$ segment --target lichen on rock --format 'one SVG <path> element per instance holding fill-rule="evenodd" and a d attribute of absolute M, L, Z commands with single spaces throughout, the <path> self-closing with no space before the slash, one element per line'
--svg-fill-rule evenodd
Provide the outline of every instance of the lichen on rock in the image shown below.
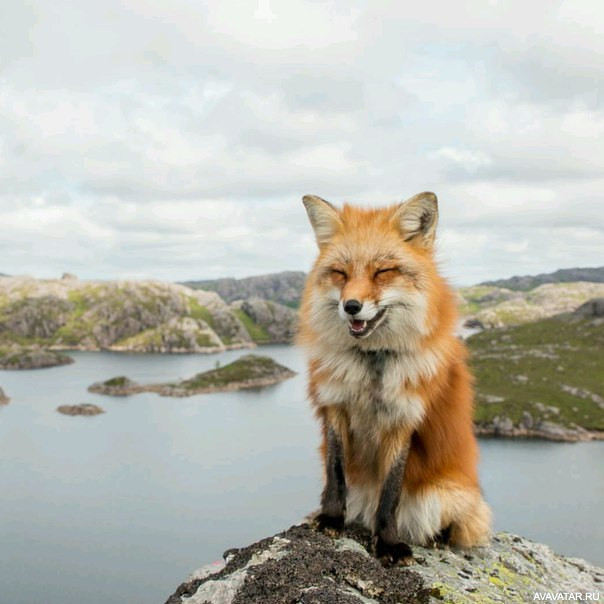
<path fill-rule="evenodd" d="M 302 524 L 246 547 L 225 552 L 225 563 L 206 566 L 192 574 L 168 599 L 166 604 L 280 604 L 288 601 L 304 604 L 430 603 L 445 602 L 457 604 L 531 602 L 536 592 L 563 592 L 600 594 L 604 578 L 604 570 L 581 560 L 557 555 L 548 547 L 508 533 L 497 533 L 488 547 L 457 551 L 431 548 L 413 547 L 416 563 L 413 567 L 384 568 L 370 553 L 371 535 L 359 526 L 348 527 L 345 537 L 332 539 L 316 531 L 309 524 Z"/>

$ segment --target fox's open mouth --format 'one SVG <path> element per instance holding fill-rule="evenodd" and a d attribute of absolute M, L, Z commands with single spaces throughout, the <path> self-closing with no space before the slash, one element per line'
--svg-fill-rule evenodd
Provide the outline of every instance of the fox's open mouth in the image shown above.
<path fill-rule="evenodd" d="M 387 309 L 382 309 L 370 320 L 362 320 L 354 319 L 348 321 L 349 331 L 350 335 L 357 338 L 364 337 L 372 333 L 381 322 Z"/>

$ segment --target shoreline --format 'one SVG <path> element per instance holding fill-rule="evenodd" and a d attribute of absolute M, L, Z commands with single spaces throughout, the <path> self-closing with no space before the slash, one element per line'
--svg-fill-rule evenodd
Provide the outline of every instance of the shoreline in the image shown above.
<path fill-rule="evenodd" d="M 564 442 L 568 443 L 585 442 L 604 441 L 604 431 L 590 430 L 580 428 L 576 429 L 566 428 L 556 424 L 557 431 L 542 430 L 519 428 L 514 428 L 509 431 L 502 431 L 496 428 L 483 426 L 474 423 L 474 433 L 476 437 L 487 439 L 510 440 L 538 440 L 554 442 Z"/>

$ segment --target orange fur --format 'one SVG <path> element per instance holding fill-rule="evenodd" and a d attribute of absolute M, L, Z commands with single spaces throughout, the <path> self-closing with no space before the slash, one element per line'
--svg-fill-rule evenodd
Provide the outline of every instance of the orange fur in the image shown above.
<path fill-rule="evenodd" d="M 340 211 L 316 198 L 304 199 L 321 249 L 307 281 L 301 305 L 298 343 L 306 349 L 309 359 L 309 398 L 323 426 L 322 454 L 325 459 L 327 429 L 332 426 L 342 440 L 346 481 L 350 491 L 358 490 L 355 513 L 369 525 L 382 482 L 400 451 L 411 441 L 402 486 L 403 496 L 400 505 L 400 532 L 413 540 L 426 543 L 431 533 L 452 525 L 452 538 L 458 545 L 470 546 L 482 543 L 488 538 L 490 513 L 480 494 L 477 472 L 478 450 L 472 423 L 473 398 L 472 379 L 466 364 L 466 346 L 454 335 L 457 319 L 455 295 L 439 274 L 432 251 L 437 212 L 435 196 L 424 198 L 380 209 L 357 208 L 346 204 Z M 360 301 L 367 313 L 384 309 L 384 319 L 365 337 L 354 337 L 342 315 L 342 303 L 352 299 Z M 362 352 L 388 351 L 381 382 L 364 366 Z"/>

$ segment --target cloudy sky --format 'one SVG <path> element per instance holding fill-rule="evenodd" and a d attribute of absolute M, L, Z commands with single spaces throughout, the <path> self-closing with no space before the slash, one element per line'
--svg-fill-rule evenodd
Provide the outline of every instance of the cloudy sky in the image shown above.
<path fill-rule="evenodd" d="M 252 275 L 283 270 L 307 270 L 316 251 L 300 198 L 310 192 L 335 202 L 390 203 L 428 189 L 438 193 L 441 214 L 439 252 L 444 272 L 458 285 L 490 278 L 604 264 L 604 9 L 600 0 L 362 2 L 288 1 L 98 0 L 3 0 L 0 21 L 0 272 L 50 277 L 69 271 L 83 278 L 154 278 L 172 280 Z"/>

